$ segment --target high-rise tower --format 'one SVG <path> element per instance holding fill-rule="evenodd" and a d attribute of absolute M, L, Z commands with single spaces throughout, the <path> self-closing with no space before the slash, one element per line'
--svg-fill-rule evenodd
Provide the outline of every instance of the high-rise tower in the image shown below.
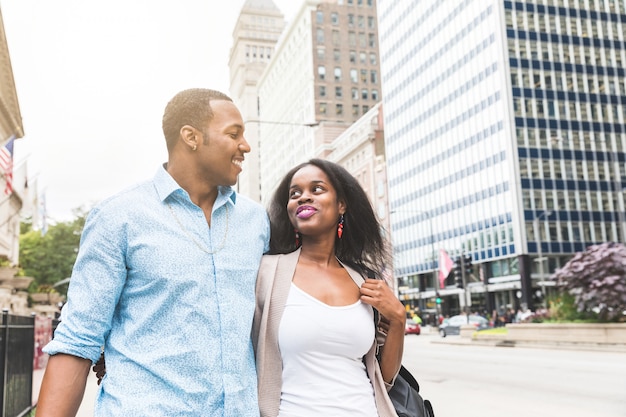
<path fill-rule="evenodd" d="M 272 192 L 279 179 L 294 165 L 312 157 L 323 157 L 328 154 L 332 140 L 381 100 L 379 70 L 377 16 L 375 0 L 305 0 L 279 41 L 274 56 L 259 81 L 260 120 L 258 124 L 261 137 L 261 189 L 263 200 Z"/>
<path fill-rule="evenodd" d="M 378 0 L 382 81 L 385 103 L 385 134 L 392 230 L 396 262 L 395 272 L 411 303 L 431 310 L 438 290 L 451 314 L 459 310 L 471 293 L 472 310 L 527 306 L 531 308 L 545 303 L 545 291 L 550 288 L 549 274 L 586 246 L 604 241 L 624 241 L 624 195 L 623 191 L 626 136 L 626 54 L 626 1 L 620 0 L 482 0 L 401 2 L 393 0 Z M 439 249 L 444 249 L 454 258 L 468 253 L 476 266 L 466 292 L 434 279 Z"/>
<path fill-rule="evenodd" d="M 259 119 L 257 83 L 265 68 L 272 58 L 275 46 L 285 25 L 284 17 L 272 0 L 246 0 L 233 31 L 233 44 L 231 51 L 229 63 L 230 73 L 230 95 L 241 111 L 244 121 Z M 244 164 L 244 168 L 238 179 L 238 188 L 239 192 L 257 201 L 261 199 L 260 189 L 259 152 L 260 148 L 259 143 L 258 128 L 257 124 L 246 124 L 246 138 L 250 144 L 251 152 L 247 154 Z"/>

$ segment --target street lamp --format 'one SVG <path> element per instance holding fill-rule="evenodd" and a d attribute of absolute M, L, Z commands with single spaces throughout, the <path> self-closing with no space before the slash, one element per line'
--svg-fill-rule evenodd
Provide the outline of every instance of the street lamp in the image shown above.
<path fill-rule="evenodd" d="M 543 276 L 544 272 L 543 266 L 544 258 L 542 255 L 542 242 L 541 233 L 539 229 L 539 222 L 541 218 L 545 216 L 546 220 L 552 213 L 552 210 L 545 210 L 534 218 L 533 222 L 536 235 L 538 257 L 535 262 L 538 262 L 539 270 L 539 275 L 540 283 L 542 290 L 544 307 L 546 306 L 545 301 L 546 297 L 544 280 Z"/>
<path fill-rule="evenodd" d="M 254 124 L 256 128 L 250 128 L 247 132 L 246 136 L 252 146 L 250 152 L 246 157 L 245 163 L 247 167 L 240 176 L 237 185 L 237 191 L 248 196 L 258 202 L 262 202 L 264 189 L 261 179 L 263 177 L 261 167 L 261 156 L 262 152 L 261 139 L 261 125 L 269 125 L 284 126 L 281 128 L 276 128 L 287 131 L 288 129 L 301 131 L 297 128 L 303 129 L 317 127 L 321 123 L 318 121 L 303 123 L 288 121 L 278 121 L 255 119 L 251 119 L 244 122 L 247 127 Z M 294 138 L 300 134 L 293 134 Z M 294 126 L 290 129 L 288 126 Z M 271 153 L 266 152 L 268 156 Z"/>
<path fill-rule="evenodd" d="M 244 124 L 253 123 L 262 124 L 285 125 L 293 126 L 314 127 L 319 126 L 320 122 L 316 121 L 305 123 L 290 122 L 278 121 L 253 120 L 252 120 L 249 120 L 244 122 Z"/>

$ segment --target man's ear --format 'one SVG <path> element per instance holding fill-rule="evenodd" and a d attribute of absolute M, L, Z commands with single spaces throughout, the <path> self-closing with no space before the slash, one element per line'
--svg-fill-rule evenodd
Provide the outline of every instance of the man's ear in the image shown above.
<path fill-rule="evenodd" d="M 196 148 L 198 143 L 197 138 L 197 130 L 193 127 L 189 125 L 183 125 L 180 130 L 180 138 L 187 147 L 194 149 Z"/>

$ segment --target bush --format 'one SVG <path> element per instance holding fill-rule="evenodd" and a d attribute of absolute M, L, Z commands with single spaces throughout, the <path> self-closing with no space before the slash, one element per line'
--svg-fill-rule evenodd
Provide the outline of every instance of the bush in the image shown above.
<path fill-rule="evenodd" d="M 554 313 L 560 317 L 568 317 L 577 316 L 570 310 L 571 306 L 579 314 L 578 319 L 587 320 L 593 320 L 596 316 L 599 321 L 605 322 L 612 321 L 624 321 L 626 318 L 623 313 L 626 309 L 626 246 L 613 242 L 609 242 L 588 247 L 584 252 L 578 252 L 563 268 L 557 269 L 552 277 L 566 291 L 562 296 L 562 302 L 554 305 Z M 565 293 L 573 297 L 570 306 L 569 299 L 565 298 Z"/>
<path fill-rule="evenodd" d="M 566 292 L 548 301 L 549 307 L 546 321 L 569 322 L 598 322 L 599 318 L 597 314 L 592 311 L 579 311 L 576 304 L 574 296 Z"/>

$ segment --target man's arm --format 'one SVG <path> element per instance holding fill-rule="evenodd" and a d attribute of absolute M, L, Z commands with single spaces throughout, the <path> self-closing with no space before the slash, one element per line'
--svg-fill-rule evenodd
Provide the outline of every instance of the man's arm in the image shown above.
<path fill-rule="evenodd" d="M 85 389 L 86 382 L 91 366 L 91 360 L 85 359 L 70 355 L 64 354 L 55 354 L 49 358 L 42 383 L 36 410 L 36 417 L 73 417 L 75 416 L 82 401 Z"/>

